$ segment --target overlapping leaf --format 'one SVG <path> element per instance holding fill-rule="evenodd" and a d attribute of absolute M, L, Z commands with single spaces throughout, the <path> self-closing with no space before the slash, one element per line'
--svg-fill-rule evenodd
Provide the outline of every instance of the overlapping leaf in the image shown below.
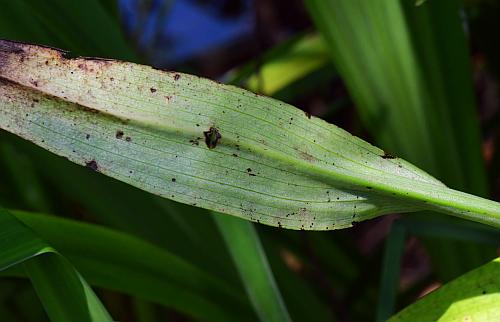
<path fill-rule="evenodd" d="M 48 315 L 53 322 L 84 322 L 98 322 L 113 321 L 108 313 L 86 282 L 70 263 L 27 227 L 20 222 L 11 214 L 5 210 L 0 208 L 0 251 L 2 255 L 0 261 L 0 271 L 18 264 L 23 264 Z"/>

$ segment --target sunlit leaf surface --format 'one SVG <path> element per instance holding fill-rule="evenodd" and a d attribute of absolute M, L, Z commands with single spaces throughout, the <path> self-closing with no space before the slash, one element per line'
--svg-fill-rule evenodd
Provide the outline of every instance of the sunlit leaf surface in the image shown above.
<path fill-rule="evenodd" d="M 432 209 L 498 226 L 500 214 L 499 204 L 446 188 L 442 183 L 412 165 L 381 150 L 320 119 L 312 117 L 287 104 L 234 87 L 220 84 L 191 75 L 156 70 L 150 67 L 123 62 L 90 58 L 65 59 L 63 51 L 2 40 L 0 44 L 0 127 L 12 132 L 72 161 L 166 198 L 276 226 L 297 229 L 334 229 L 348 227 L 353 223 L 390 212 Z"/>

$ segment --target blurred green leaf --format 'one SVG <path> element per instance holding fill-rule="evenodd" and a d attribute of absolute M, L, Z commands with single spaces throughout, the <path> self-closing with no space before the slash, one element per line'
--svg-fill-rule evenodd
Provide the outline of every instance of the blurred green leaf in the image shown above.
<path fill-rule="evenodd" d="M 11 189 L 16 190 L 18 194 L 23 196 L 24 204 L 34 210 L 45 212 L 49 212 L 53 209 L 49 203 L 47 195 L 43 188 L 43 184 L 39 179 L 33 165 L 26 155 L 24 155 L 9 143 L 5 141 L 6 142 L 0 142 L 0 153 L 3 157 L 3 162 L 6 164 L 4 168 L 9 175 L 12 182 Z"/>
<path fill-rule="evenodd" d="M 390 321 L 450 321 L 495 321 L 500 315 L 500 308 L 498 304 L 500 300 L 500 258 L 493 261 L 462 276 L 446 284 L 400 312 L 388 320 Z"/>
<path fill-rule="evenodd" d="M 385 321 L 394 312 L 396 297 L 400 281 L 401 259 L 404 250 L 407 232 L 404 226 L 401 225 L 397 222 L 391 226 L 391 230 L 385 241 L 385 248 L 382 266 L 381 283 L 380 295 L 378 300 L 376 321 Z"/>
<path fill-rule="evenodd" d="M 323 41 L 318 35 L 312 34 L 305 34 L 294 38 L 274 48 L 265 54 L 259 63 L 253 62 L 248 63 L 238 71 L 234 72 L 227 76 L 231 80 L 228 82 L 243 86 L 255 92 L 258 92 L 270 96 L 283 89 L 290 84 L 323 67 L 329 63 L 328 51 Z"/>
<path fill-rule="evenodd" d="M 0 249 L 2 253 L 0 260 L 0 269 L 5 269 L 15 265 L 23 263 L 36 291 L 50 318 L 54 322 L 89 322 L 93 321 L 97 322 L 112 321 L 110 316 L 85 281 L 67 260 L 56 252 L 46 243 L 8 212 L 0 208 Z"/>
<path fill-rule="evenodd" d="M 244 298 L 229 284 L 204 272 L 163 249 L 128 235 L 102 227 L 51 216 L 16 211 L 15 215 L 24 223 L 71 261 L 92 285 L 126 293 L 156 303 L 168 306 L 204 321 L 233 321 L 237 318 L 249 321 L 252 314 L 245 305 Z"/>
<path fill-rule="evenodd" d="M 240 273 L 241 277 L 251 301 L 261 321 L 291 321 L 287 310 L 275 281 L 257 232 L 251 223 L 239 219 L 215 214 L 214 218 L 224 238 L 235 263 Z"/>
<path fill-rule="evenodd" d="M 111 1 L 103 0 L 70 1 L 66 0 L 49 0 L 45 1 L 31 0 L 19 0 L 17 1 L 3 1 L 0 13 L 0 38 L 14 39 L 31 42 L 36 42 L 51 46 L 71 48 L 75 55 L 113 57 L 119 59 L 137 61 L 138 57 L 127 42 L 122 32 L 113 8 L 116 4 L 110 5 Z"/>

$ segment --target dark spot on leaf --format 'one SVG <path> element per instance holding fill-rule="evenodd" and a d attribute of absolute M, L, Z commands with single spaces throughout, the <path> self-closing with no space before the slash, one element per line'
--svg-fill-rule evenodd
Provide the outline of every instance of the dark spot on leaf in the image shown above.
<path fill-rule="evenodd" d="M 380 156 L 384 159 L 395 159 L 396 157 L 386 152 L 384 152 L 384 155 Z"/>
<path fill-rule="evenodd" d="M 94 171 L 98 171 L 99 169 L 99 167 L 96 161 L 95 160 L 91 160 L 91 161 L 86 162 L 86 167 Z"/>
<path fill-rule="evenodd" d="M 91 108 L 84 106 L 80 106 L 81 109 L 87 112 L 94 113 L 99 113 L 99 110 L 92 108 Z"/>
<path fill-rule="evenodd" d="M 124 132 L 120 130 L 119 129 L 116 133 L 116 138 L 118 139 L 122 139 L 124 135 Z"/>
<path fill-rule="evenodd" d="M 87 140 L 91 137 L 90 136 L 89 134 L 86 134 L 86 138 Z"/>
<path fill-rule="evenodd" d="M 231 154 L 235 157 L 237 157 L 239 156 L 235 153 Z"/>
<path fill-rule="evenodd" d="M 370 186 L 365 187 L 370 190 L 373 188 Z"/>
<path fill-rule="evenodd" d="M 151 93 L 155 93 L 157 90 L 155 88 L 151 87 L 150 89 Z"/>
<path fill-rule="evenodd" d="M 311 114 L 309 112 L 305 111 L 304 112 L 305 116 L 309 119 L 311 119 Z"/>
<path fill-rule="evenodd" d="M 251 172 L 252 171 L 251 168 L 247 168 L 246 170 L 247 172 Z"/>
<path fill-rule="evenodd" d="M 126 139 L 124 139 L 128 142 L 131 142 L 132 141 L 131 137 L 126 137 Z"/>
<path fill-rule="evenodd" d="M 181 75 L 180 77 L 180 74 L 175 74 L 174 77 L 175 82 L 176 81 L 180 79 Z"/>
<path fill-rule="evenodd" d="M 215 148 L 216 147 L 218 142 L 222 137 L 220 133 L 217 128 L 213 127 L 209 127 L 211 128 L 207 131 L 204 131 L 203 133 L 205 137 L 205 142 L 208 148 L 211 149 Z"/>
<path fill-rule="evenodd" d="M 176 182 L 176 179 L 174 178 L 171 179 L 172 182 Z"/>

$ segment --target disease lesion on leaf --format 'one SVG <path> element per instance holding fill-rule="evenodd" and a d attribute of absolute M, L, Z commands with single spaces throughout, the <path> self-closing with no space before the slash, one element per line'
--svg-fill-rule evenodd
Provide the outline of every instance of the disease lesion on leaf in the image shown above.
<path fill-rule="evenodd" d="M 93 159 L 91 160 L 86 162 L 86 167 L 94 171 L 99 171 L 99 166 L 97 162 Z"/>
<path fill-rule="evenodd" d="M 385 153 L 382 155 L 381 154 L 381 158 L 386 159 L 396 159 L 396 157 L 387 152 L 383 152 Z"/>
<path fill-rule="evenodd" d="M 209 127 L 211 128 L 207 131 L 204 131 L 203 133 L 205 138 L 205 142 L 208 148 L 211 149 L 215 148 L 222 137 L 219 131 L 216 127 Z"/>

